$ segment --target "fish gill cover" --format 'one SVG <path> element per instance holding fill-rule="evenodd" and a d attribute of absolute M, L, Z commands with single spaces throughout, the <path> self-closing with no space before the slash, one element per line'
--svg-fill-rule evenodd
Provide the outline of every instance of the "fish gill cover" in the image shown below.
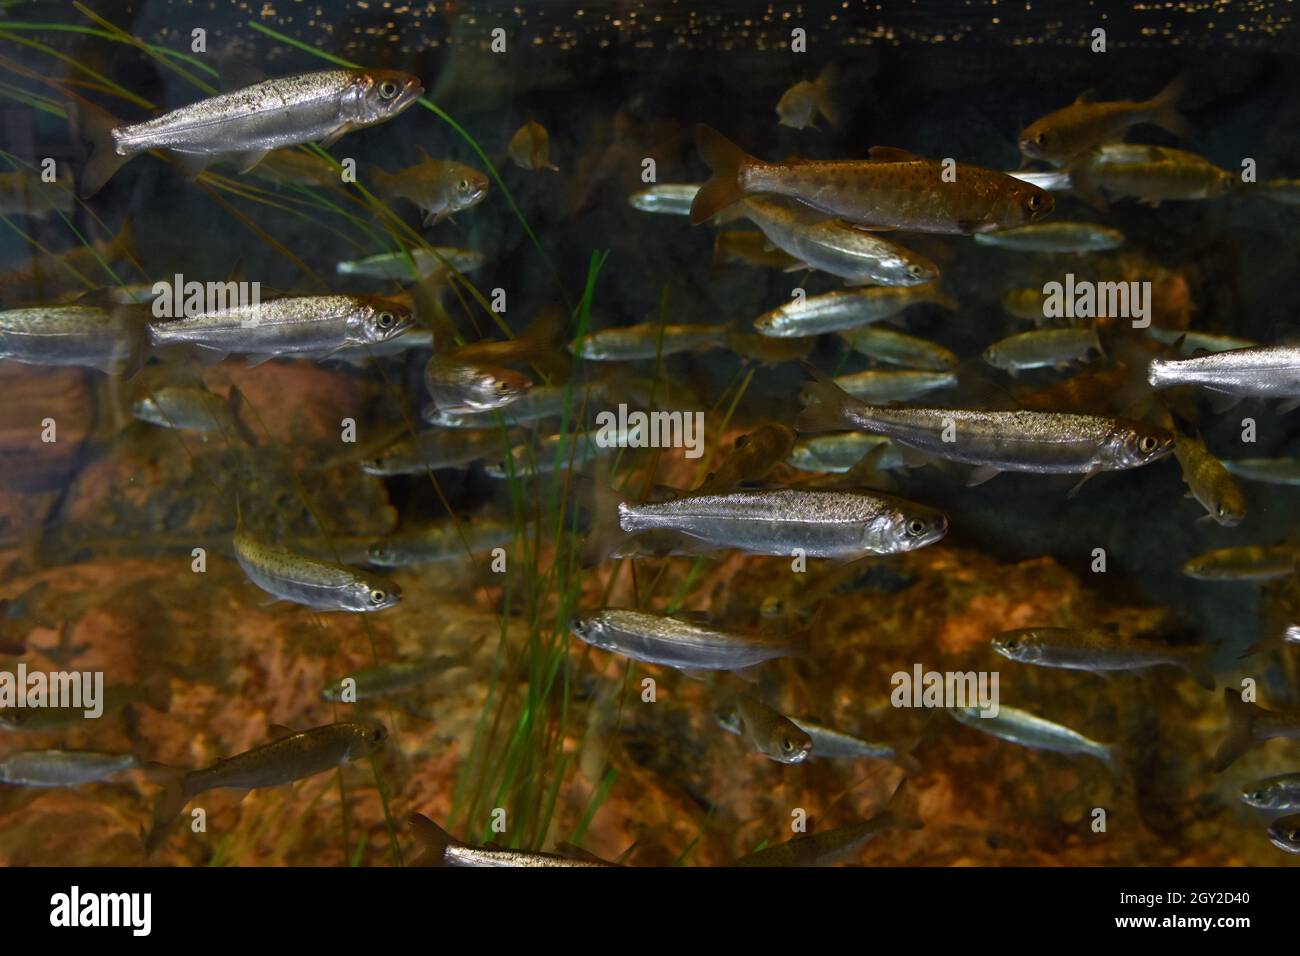
<path fill-rule="evenodd" d="M 0 862 L 12 865 L 431 865 L 542 866 L 1264 864 L 1294 862 L 1300 727 L 1297 436 L 1288 412 L 1300 402 L 1295 269 L 1300 52 L 1289 6 L 1134 5 L 1110 15 L 1053 4 L 669 3 L 186 4 L 0 2 L 0 656 Z"/>

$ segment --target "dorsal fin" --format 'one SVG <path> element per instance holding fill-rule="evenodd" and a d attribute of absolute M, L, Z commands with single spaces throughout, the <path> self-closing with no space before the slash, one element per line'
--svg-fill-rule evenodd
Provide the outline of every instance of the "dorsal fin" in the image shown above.
<path fill-rule="evenodd" d="M 869 149 L 868 154 L 871 160 L 879 162 L 906 162 L 917 161 L 922 158 L 911 152 L 900 148 L 887 146 L 874 146 Z"/>
<path fill-rule="evenodd" d="M 1079 94 L 1075 102 L 1077 104 L 1094 102 L 1096 97 L 1096 91 L 1093 89 L 1088 89 Z"/>
<path fill-rule="evenodd" d="M 280 724 L 273 723 L 269 725 L 269 730 L 272 740 L 279 740 L 288 737 L 295 736 L 298 732 L 291 728 Z"/>

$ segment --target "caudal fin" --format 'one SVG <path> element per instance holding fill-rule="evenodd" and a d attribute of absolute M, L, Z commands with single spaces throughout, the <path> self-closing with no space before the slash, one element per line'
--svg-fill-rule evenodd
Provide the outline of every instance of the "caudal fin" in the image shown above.
<path fill-rule="evenodd" d="M 883 810 L 883 814 L 888 814 L 895 826 L 905 829 L 920 829 L 925 825 L 917 812 L 914 797 L 905 777 L 899 784 Z"/>
<path fill-rule="evenodd" d="M 1188 660 L 1186 669 L 1202 688 L 1213 692 L 1217 685 L 1213 665 L 1214 658 L 1220 645 L 1216 642 L 1192 654 Z"/>
<path fill-rule="evenodd" d="M 117 154 L 113 138 L 113 129 L 121 124 L 118 119 L 89 101 L 76 97 L 68 100 L 65 105 L 65 111 L 75 136 L 92 144 L 92 151 L 89 161 L 81 173 L 78 193 L 83 199 L 92 196 L 132 157 Z"/>
<path fill-rule="evenodd" d="M 851 430 L 856 426 L 847 411 L 854 405 L 863 404 L 835 384 L 833 380 L 807 362 L 801 365 L 814 380 L 805 387 L 804 398 L 808 404 L 797 417 L 795 427 L 798 432 L 821 432 Z"/>
<path fill-rule="evenodd" d="M 841 117 L 833 99 L 833 91 L 836 80 L 836 69 L 834 64 L 827 64 L 822 70 L 814 84 L 816 107 L 832 128 L 838 128 L 841 124 Z"/>
<path fill-rule="evenodd" d="M 692 203 L 690 214 L 690 222 L 695 225 L 705 222 L 722 210 L 743 198 L 744 194 L 740 184 L 740 175 L 744 166 L 760 162 L 750 156 L 724 136 L 706 125 L 701 124 L 696 126 L 696 142 L 698 151 L 712 172 L 710 179 L 699 189 Z"/>
<path fill-rule="evenodd" d="M 1228 735 L 1221 743 L 1214 757 L 1213 768 L 1216 773 L 1221 772 L 1252 747 L 1255 743 L 1253 723 L 1259 709 L 1255 704 L 1243 701 L 1239 691 L 1230 687 L 1225 689 L 1224 696 L 1229 722 Z"/>
<path fill-rule="evenodd" d="M 188 798 L 184 786 L 184 774 L 155 764 L 157 774 L 164 776 L 163 788 L 156 799 L 153 809 L 150 828 L 143 838 L 146 854 L 151 854 L 161 843 L 171 825 L 183 809 Z"/>
<path fill-rule="evenodd" d="M 421 849 L 421 853 L 412 864 L 418 866 L 448 866 L 445 856 L 447 848 L 457 844 L 456 840 L 446 831 L 422 814 L 413 813 L 408 816 L 408 825 Z"/>
<path fill-rule="evenodd" d="M 1185 90 L 1186 80 L 1183 74 L 1174 79 L 1148 103 L 1148 118 L 1150 122 L 1181 138 L 1187 138 L 1190 134 L 1190 127 L 1186 120 L 1177 110 L 1177 103 Z"/>

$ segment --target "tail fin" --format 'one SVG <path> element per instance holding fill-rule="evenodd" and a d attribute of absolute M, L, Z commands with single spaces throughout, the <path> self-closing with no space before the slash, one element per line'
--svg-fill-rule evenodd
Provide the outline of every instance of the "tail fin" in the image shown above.
<path fill-rule="evenodd" d="M 150 826 L 144 837 L 146 855 L 150 854 L 160 845 L 167 831 L 183 809 L 188 797 L 184 785 L 184 773 L 180 771 L 170 771 L 159 764 L 157 772 L 166 776 L 163 787 L 154 804 Z"/>
<path fill-rule="evenodd" d="M 129 215 L 123 222 L 118 232 L 102 249 L 102 253 L 108 261 L 128 261 L 134 264 L 138 264 L 140 259 L 135 240 L 133 219 Z"/>
<path fill-rule="evenodd" d="M 1190 128 L 1186 120 L 1177 110 L 1177 102 L 1185 90 L 1186 82 L 1185 75 L 1178 75 L 1169 84 L 1148 102 L 1148 120 L 1180 138 L 1187 138 L 1190 134 Z"/>
<path fill-rule="evenodd" d="M 698 151 L 713 173 L 710 178 L 700 189 L 693 200 L 690 212 L 690 221 L 693 226 L 707 221 L 722 210 L 743 198 L 744 193 L 740 185 L 740 174 L 747 165 L 758 164 L 758 160 L 750 156 L 720 133 L 700 123 L 696 128 L 696 142 Z"/>
<path fill-rule="evenodd" d="M 1254 704 L 1243 701 L 1239 691 L 1230 687 L 1225 690 L 1224 695 L 1229 721 L 1228 735 L 1221 743 L 1215 755 L 1213 767 L 1216 773 L 1221 772 L 1252 747 L 1256 741 L 1254 735 L 1254 720 L 1260 709 Z"/>
<path fill-rule="evenodd" d="M 590 512 L 589 531 L 584 543 L 580 558 L 582 567 L 587 568 L 593 567 L 612 555 L 628 538 L 621 525 L 620 515 L 623 505 L 620 496 L 602 484 L 599 480 L 591 481 L 582 477 L 575 476 L 574 480 L 579 488 L 589 488 L 593 496 Z"/>
<path fill-rule="evenodd" d="M 822 70 L 814 84 L 817 109 L 827 121 L 832 128 L 839 128 L 841 124 L 841 118 L 832 98 L 833 89 L 836 79 L 836 70 L 834 64 L 827 64 Z"/>
<path fill-rule="evenodd" d="M 853 405 L 862 403 L 835 384 L 833 380 L 807 362 L 801 365 L 814 380 L 805 387 L 804 396 L 806 401 L 812 401 L 797 417 L 795 427 L 798 432 L 820 432 L 850 430 L 855 428 L 855 424 L 847 412 Z"/>
<path fill-rule="evenodd" d="M 1213 692 L 1217 687 L 1213 666 L 1213 660 L 1220 646 L 1218 641 L 1203 648 L 1199 648 L 1189 656 L 1186 669 L 1202 688 Z"/>
<path fill-rule="evenodd" d="M 408 826 L 414 835 L 422 851 L 412 865 L 421 866 L 446 866 L 445 851 L 458 842 L 448 833 L 423 814 L 413 813 L 408 816 Z"/>
<path fill-rule="evenodd" d="M 74 97 L 65 102 L 65 111 L 75 136 L 92 144 L 92 154 L 80 177 L 79 196 L 84 199 L 93 196 L 131 157 L 118 154 L 113 139 L 113 128 L 122 125 L 121 121 L 96 105 L 79 97 Z"/>
<path fill-rule="evenodd" d="M 239 437 L 250 449 L 258 446 L 258 439 L 245 419 L 243 412 L 246 401 L 242 392 L 237 386 L 231 385 L 227 398 L 227 402 L 235 429 Z"/>

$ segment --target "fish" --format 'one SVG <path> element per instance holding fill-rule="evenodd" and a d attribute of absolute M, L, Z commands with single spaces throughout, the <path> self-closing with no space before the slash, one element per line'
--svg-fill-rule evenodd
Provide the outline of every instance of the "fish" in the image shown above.
<path fill-rule="evenodd" d="M 208 160 L 218 156 L 233 157 L 242 173 L 251 170 L 272 150 L 317 141 L 327 147 L 348 132 L 389 121 L 413 105 L 424 91 L 418 77 L 394 70 L 332 69 L 266 80 L 181 107 L 144 122 L 124 125 L 83 99 L 68 100 L 68 115 L 75 131 L 95 144 L 92 155 L 81 177 L 80 196 L 92 196 L 132 157 L 159 148 L 177 154 L 196 177 Z"/>
<path fill-rule="evenodd" d="M 1229 687 L 1224 690 L 1224 697 L 1229 724 L 1227 735 L 1217 748 L 1213 761 L 1213 768 L 1216 773 L 1223 771 L 1245 753 L 1268 740 L 1276 738 L 1300 739 L 1300 712 L 1266 710 L 1255 703 L 1244 701 L 1240 690 Z"/>
<path fill-rule="evenodd" d="M 736 713 L 739 719 L 742 734 L 759 753 L 779 763 L 790 765 L 805 762 L 814 750 L 812 738 L 788 718 L 746 693 L 739 697 L 736 703 Z"/>
<path fill-rule="evenodd" d="M 776 106 L 779 125 L 799 130 L 814 126 L 814 119 L 818 113 L 833 127 L 840 125 L 840 118 L 831 98 L 836 72 L 833 64 L 826 64 L 814 81 L 800 80 L 783 93 Z"/>
<path fill-rule="evenodd" d="M 433 159 L 422 149 L 418 149 L 422 160 L 415 165 L 390 173 L 377 168 L 373 173 L 376 190 L 387 197 L 410 201 L 420 209 L 426 226 L 435 224 L 480 203 L 487 195 L 490 183 L 487 176 L 475 168 L 454 161 Z"/>
<path fill-rule="evenodd" d="M 985 717 L 979 707 L 949 708 L 947 713 L 959 722 L 1008 742 L 1033 749 L 1050 751 L 1067 755 L 1085 755 L 1099 760 L 1118 775 L 1122 770 L 1115 745 L 1097 742 L 1067 727 L 1050 721 L 1026 711 L 1002 705 L 995 716 Z"/>
<path fill-rule="evenodd" d="M 958 304 L 935 284 L 905 287 L 876 287 L 834 291 L 820 295 L 796 299 L 766 313 L 755 320 L 754 327 L 760 334 L 781 338 L 809 336 L 852 329 L 889 318 L 916 304 L 928 303 L 955 310 Z"/>
<path fill-rule="evenodd" d="M 156 848 L 167 828 L 189 801 L 200 794 L 217 789 L 249 790 L 282 786 L 328 771 L 371 755 L 384 744 L 389 734 L 383 725 L 352 722 L 342 722 L 319 726 L 299 733 L 285 728 L 273 728 L 278 739 L 247 751 L 218 761 L 206 768 L 174 774 L 157 798 L 145 844 L 149 852 Z"/>
<path fill-rule="evenodd" d="M 851 491 L 781 488 L 769 490 L 741 491 L 715 495 L 692 495 L 661 503 L 619 503 L 619 527 L 628 535 L 657 530 L 676 532 L 710 549 L 734 549 L 750 554 L 789 556 L 799 552 L 807 556 L 852 560 L 871 554 L 895 554 L 915 550 L 940 540 L 947 533 L 948 519 L 938 510 L 886 495 Z"/>
<path fill-rule="evenodd" d="M 482 266 L 486 258 L 483 253 L 475 250 L 439 246 L 428 249 L 417 247 L 404 252 L 381 253 L 360 259 L 339 262 L 335 267 L 339 275 L 353 275 L 376 279 L 408 282 L 422 280 L 452 272 L 465 273 L 474 271 Z"/>
<path fill-rule="evenodd" d="M 728 327 L 724 325 L 697 324 L 693 325 L 662 324 L 657 321 L 592 331 L 572 343 L 570 351 L 588 361 L 634 361 L 689 352 L 704 351 L 720 347 L 725 343 Z"/>
<path fill-rule="evenodd" d="M 694 492 L 698 494 L 712 494 L 735 487 L 745 482 L 762 480 L 780 463 L 786 459 L 792 450 L 795 439 L 794 431 L 784 424 L 773 422 L 761 426 L 753 431 L 737 438 L 730 452 L 715 471 L 709 473 L 704 482 Z"/>
<path fill-rule="evenodd" d="M 232 385 L 228 397 L 222 397 L 200 386 L 180 385 L 164 385 L 141 392 L 134 400 L 131 407 L 132 414 L 137 420 L 165 428 L 195 431 L 204 435 L 236 436 L 250 446 L 255 445 L 257 440 L 239 413 L 243 403 L 242 392 Z"/>
<path fill-rule="evenodd" d="M 325 611 L 376 612 L 392 607 L 401 601 L 401 590 L 396 584 L 380 576 L 343 565 L 314 558 L 265 542 L 248 531 L 240 522 L 233 537 L 236 560 L 251 582 L 274 598 Z"/>
<path fill-rule="evenodd" d="M 954 371 L 935 371 L 908 369 L 874 369 L 836 377 L 833 382 L 855 398 L 872 403 L 885 403 L 908 400 L 931 391 L 956 387 L 959 381 Z"/>
<path fill-rule="evenodd" d="M 457 524 L 447 521 L 420 528 L 399 531 L 370 541 L 365 548 L 365 562 L 375 566 L 390 568 L 410 567 L 428 563 L 463 559 L 470 554 L 509 544 L 514 540 L 518 528 L 512 523 L 490 519 L 481 519 Z"/>
<path fill-rule="evenodd" d="M 1162 328 L 1152 325 L 1146 331 L 1149 336 L 1167 345 L 1178 345 L 1180 354 L 1190 356 L 1199 351 L 1218 352 L 1259 346 L 1258 342 L 1238 337 L 1211 333 Z"/>
<path fill-rule="evenodd" d="M 403 438 L 384 446 L 372 456 L 362 460 L 361 467 L 366 474 L 385 476 L 423 473 L 430 470 L 465 467 L 502 450 L 506 437 L 499 428 L 443 430 L 436 429 L 419 432 L 413 437 Z"/>
<path fill-rule="evenodd" d="M 1217 458 L 1213 456 L 1200 438 L 1184 434 L 1178 437 L 1174 451 L 1190 493 L 1205 509 L 1209 518 L 1224 527 L 1234 527 L 1244 519 L 1247 510 L 1244 495 L 1232 475 Z"/>
<path fill-rule="evenodd" d="M 1275 178 L 1268 180 L 1251 191 L 1257 193 L 1273 201 L 1288 205 L 1300 205 L 1300 180 Z"/>
<path fill-rule="evenodd" d="M 1300 814 L 1293 814 L 1274 821 L 1270 825 L 1267 832 L 1268 838 L 1273 845 L 1286 852 L 1293 853 L 1300 853 Z"/>
<path fill-rule="evenodd" d="M 1292 772 L 1254 781 L 1243 786 L 1239 792 L 1240 799 L 1249 806 L 1257 809 L 1274 811 L 1289 810 L 1300 810 L 1300 773 Z"/>
<path fill-rule="evenodd" d="M 982 357 L 989 365 L 1015 374 L 1020 371 L 1039 368 L 1062 368 L 1072 363 L 1082 363 L 1104 354 L 1095 326 L 1090 328 L 1044 329 L 1020 333 L 993 343 L 984 350 Z"/>
<path fill-rule="evenodd" d="M 791 466 L 803 471 L 842 473 L 848 472 L 866 456 L 879 448 L 883 448 L 876 466 L 887 471 L 904 467 L 903 459 L 890 439 L 881 436 L 869 435 L 858 432 L 845 432 L 800 438 L 794 446 L 788 460 Z"/>
<path fill-rule="evenodd" d="M 453 355 L 434 354 L 426 364 L 424 374 L 425 384 L 436 408 L 443 413 L 452 414 L 474 413 L 503 408 L 518 400 L 532 388 L 532 380 L 526 375 L 508 368 L 483 362 L 466 361 Z"/>
<path fill-rule="evenodd" d="M 779 658 L 804 655 L 803 643 L 799 640 L 764 632 L 748 633 L 731 631 L 687 620 L 683 617 L 622 609 L 605 609 L 571 621 L 569 629 L 574 635 L 589 645 L 645 663 L 691 671 L 739 670 Z"/>
<path fill-rule="evenodd" d="M 434 345 L 434 336 L 432 330 L 414 327 L 401 334 L 379 343 L 368 343 L 343 347 L 325 357 L 324 361 L 344 362 L 355 367 L 364 367 L 378 359 L 400 359 L 410 352 L 423 350 L 432 352 Z"/>
<path fill-rule="evenodd" d="M 852 397 L 811 366 L 806 368 L 815 378 L 810 394 L 817 402 L 804 409 L 795 425 L 802 433 L 856 429 L 891 437 L 898 443 L 926 455 L 976 466 L 973 482 L 987 480 L 1003 470 L 1044 474 L 1083 474 L 1088 477 L 1103 471 L 1125 470 L 1147 465 L 1172 453 L 1176 436 L 1161 428 L 1114 417 L 1065 413 L 1022 411 L 986 411 L 905 406 L 871 406 Z M 947 432 L 956 440 L 944 440 Z"/>
<path fill-rule="evenodd" d="M 570 433 L 563 435 L 553 435 L 542 438 L 535 449 L 531 442 L 518 445 L 511 449 L 507 460 L 490 463 L 484 467 L 490 477 L 501 479 L 549 474 L 572 467 L 579 467 L 593 460 L 602 453 L 614 450 L 617 446 L 602 447 L 591 435 Z"/>
<path fill-rule="evenodd" d="M 723 229 L 716 234 L 714 244 L 714 261 L 718 263 L 747 265 L 791 271 L 806 267 L 802 261 L 776 246 L 760 231 L 741 229 Z"/>
<path fill-rule="evenodd" d="M 1004 295 L 1001 301 L 1003 309 L 1012 316 L 1042 325 L 1049 321 L 1044 314 L 1044 303 L 1047 297 L 1040 288 L 1031 287 L 1014 289 Z"/>
<path fill-rule="evenodd" d="M 933 342 L 890 329 L 867 326 L 854 328 L 841 333 L 841 337 L 853 350 L 881 362 L 930 371 L 945 371 L 953 369 L 960 363 L 958 357 L 948 349 Z"/>
<path fill-rule="evenodd" d="M 816 338 L 776 339 L 756 333 L 732 331 L 727 337 L 728 347 L 738 355 L 745 359 L 766 367 L 770 367 L 789 362 L 800 361 L 804 359 L 816 343 Z"/>
<path fill-rule="evenodd" d="M 965 164 L 955 164 L 953 182 L 947 165 L 892 148 L 874 146 L 867 161 L 815 161 L 795 160 L 769 164 L 748 155 L 716 131 L 702 125 L 697 127 L 697 148 L 713 174 L 692 200 L 691 224 L 700 224 L 750 194 L 771 193 L 796 199 L 831 215 L 862 225 L 941 234 L 973 234 L 1024 225 L 1042 218 L 1053 209 L 1052 194 L 999 172 Z"/>
<path fill-rule="evenodd" d="M 464 656 L 440 655 L 433 658 L 408 659 L 374 665 L 358 671 L 329 685 L 320 692 L 323 700 L 334 702 L 344 702 L 347 690 L 351 691 L 351 703 L 378 698 L 408 690 L 421 684 L 436 676 L 454 668 L 467 666 L 468 662 Z"/>
<path fill-rule="evenodd" d="M 629 196 L 628 201 L 630 206 L 640 211 L 659 214 L 688 216 L 693 201 L 700 188 L 699 184 L 660 183 L 652 185 Z"/>
<path fill-rule="evenodd" d="M 254 168 L 247 171 L 259 178 L 283 186 L 288 185 L 312 188 L 337 186 L 344 181 L 342 169 L 329 160 L 300 148 L 276 149 L 266 155 Z M 237 166 L 242 163 L 241 154 L 217 154 L 214 158 L 219 161 L 231 160 Z"/>
<path fill-rule="evenodd" d="M 92 305 L 67 305 L 63 306 L 40 306 L 0 311 L 0 358 L 31 365 L 93 368 L 113 376 L 134 374 L 148 357 L 148 337 L 146 321 L 137 311 L 126 307 L 104 308 Z"/>
<path fill-rule="evenodd" d="M 108 779 L 121 772 L 141 766 L 134 754 L 114 754 L 60 750 L 14 752 L 0 760 L 0 783 L 33 787 L 75 787 Z"/>
<path fill-rule="evenodd" d="M 899 763 L 912 768 L 916 767 L 915 760 L 891 744 L 872 742 L 838 730 L 816 723 L 805 718 L 791 716 L 788 720 L 806 734 L 811 742 L 810 758 L 815 760 L 830 759 L 875 759 Z M 718 712 L 714 715 L 720 727 L 729 733 L 736 735 L 743 735 L 742 721 L 737 711 L 733 709 Z"/>
<path fill-rule="evenodd" d="M 311 295 L 287 297 L 229 307 L 180 318 L 148 322 L 149 338 L 155 349 L 178 347 L 194 349 L 202 357 L 220 359 L 232 354 L 249 355 L 251 365 L 282 356 L 329 357 L 348 346 L 382 343 L 403 334 L 415 324 L 412 310 L 399 302 L 372 296 L 346 295 Z"/>
<path fill-rule="evenodd" d="M 1138 670 L 1160 666 L 1171 666 L 1186 670 L 1203 688 L 1213 691 L 1216 686 L 1212 665 L 1217 645 L 1201 647 L 1179 647 L 1141 638 L 1124 636 L 1113 624 L 1095 627 L 1076 628 L 1058 627 L 1035 627 L 1005 631 L 993 639 L 992 646 L 996 653 L 1010 660 L 1046 667 L 1088 671 L 1095 673 Z"/>
<path fill-rule="evenodd" d="M 1119 230 L 1096 223 L 1058 221 L 1029 225 L 996 232 L 977 234 L 974 238 L 977 243 L 1020 251 L 1068 254 L 1082 254 L 1112 250 L 1124 245 L 1125 237 Z"/>
<path fill-rule="evenodd" d="M 918 829 L 923 825 L 909 805 L 910 800 L 905 782 L 900 784 L 882 812 L 867 820 L 819 832 L 799 835 L 783 843 L 766 847 L 734 861 L 730 866 L 743 867 L 762 866 L 781 867 L 804 866 L 826 866 L 841 862 L 859 851 L 863 845 L 881 833 L 893 828 Z"/>
<path fill-rule="evenodd" d="M 1018 143 L 1021 153 L 1028 158 L 1046 161 L 1057 166 L 1064 165 L 1084 151 L 1099 145 L 1121 141 L 1129 127 L 1146 123 L 1154 124 L 1180 137 L 1187 136 L 1187 125 L 1175 107 L 1185 87 L 1185 80 L 1180 75 L 1148 101 L 1096 101 L 1091 90 L 1081 94 L 1075 102 L 1032 123 L 1021 132 Z"/>
<path fill-rule="evenodd" d="M 1104 208 L 1108 199 L 1132 198 L 1150 206 L 1166 201 L 1193 201 L 1223 196 L 1235 187 L 1236 177 L 1195 154 L 1174 148 L 1129 144 L 1111 144 L 1086 153 L 1072 166 L 1071 179 L 1073 191 L 1096 208 Z"/>
<path fill-rule="evenodd" d="M 735 215 L 747 218 L 759 228 L 772 247 L 785 253 L 791 260 L 784 271 L 815 269 L 837 277 L 852 285 L 910 286 L 933 282 L 939 277 L 939 269 L 931 260 L 869 230 L 818 211 L 800 202 L 773 196 L 750 196 L 734 206 Z"/>
<path fill-rule="evenodd" d="M 1300 552 L 1292 545 L 1261 546 L 1251 545 L 1215 549 L 1193 558 L 1183 565 L 1183 574 L 1201 580 L 1267 580 L 1285 577 L 1295 573 Z"/>
<path fill-rule="evenodd" d="M 22 169 L 0 174 L 0 215 L 25 215 L 35 219 L 47 218 L 59 213 L 70 215 L 74 212 L 76 203 L 75 184 L 71 170 L 56 167 L 54 181 L 47 181 L 37 173 Z"/>
<path fill-rule="evenodd" d="M 611 867 L 620 865 L 605 861 L 588 854 L 567 855 L 506 848 L 491 844 L 480 846 L 460 842 L 424 815 L 413 812 L 408 818 L 408 823 L 423 851 L 415 865 L 423 866 L 559 868 Z"/>
<path fill-rule="evenodd" d="M 450 412 L 433 406 L 427 407 L 422 414 L 425 421 L 443 428 L 474 429 L 498 427 L 501 422 L 511 426 L 528 425 L 549 418 L 562 416 L 569 400 L 575 409 L 582 405 L 585 391 L 587 402 L 595 400 L 605 392 L 603 383 L 593 382 L 585 385 L 535 386 L 504 407 L 475 412 L 470 411 Z"/>
<path fill-rule="evenodd" d="M 1286 345 L 1248 347 L 1182 359 L 1153 358 L 1148 365 L 1147 380 L 1154 389 L 1163 389 L 1177 386 L 1194 385 L 1226 396 L 1224 402 L 1247 398 L 1281 399 L 1280 412 L 1290 411 L 1300 404 L 1300 346 Z"/>
<path fill-rule="evenodd" d="M 528 170 L 539 170 L 546 169 L 559 172 L 558 167 L 551 163 L 549 158 L 550 144 L 549 134 L 545 127 L 530 118 L 527 122 L 516 131 L 509 142 L 507 152 L 511 160 L 519 167 Z"/>
<path fill-rule="evenodd" d="M 0 728 L 31 733 L 42 733 L 69 727 L 89 727 L 129 706 L 142 704 L 161 712 L 169 711 L 171 703 L 170 681 L 163 676 L 135 683 L 114 685 L 105 688 L 99 702 L 101 712 L 99 717 L 86 717 L 86 706 L 32 707 L 13 707 L 0 708 Z"/>
<path fill-rule="evenodd" d="M 1222 464 L 1229 472 L 1237 477 L 1269 484 L 1286 485 L 1300 485 L 1300 458 L 1285 457 L 1287 458 L 1260 458 L 1229 460 L 1223 460 Z"/>
<path fill-rule="evenodd" d="M 34 256 L 25 268 L 11 267 L 0 274 L 0 300 L 43 304 L 51 304 L 52 297 L 76 285 L 84 295 L 106 295 L 99 287 L 108 282 L 116 286 L 120 278 L 111 267 L 118 264 L 134 264 L 139 262 L 139 254 L 135 244 L 133 219 L 127 217 L 114 237 L 108 240 L 95 239 L 88 244 L 83 242 L 62 251 Z M 114 305 L 113 294 L 110 290 L 106 296 Z M 78 301 L 69 304 L 97 304 Z"/>

